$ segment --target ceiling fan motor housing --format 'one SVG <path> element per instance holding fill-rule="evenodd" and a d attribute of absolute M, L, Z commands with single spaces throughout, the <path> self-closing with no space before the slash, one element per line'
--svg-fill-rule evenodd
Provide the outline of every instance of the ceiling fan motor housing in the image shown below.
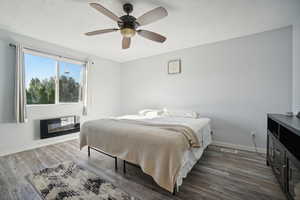
<path fill-rule="evenodd" d="M 135 30 L 139 25 L 136 21 L 136 18 L 130 15 L 125 15 L 119 18 L 123 21 L 119 22 L 118 21 L 118 25 L 120 29 L 125 28 L 130 28 Z"/>
<path fill-rule="evenodd" d="M 120 29 L 122 35 L 126 37 L 133 37 L 135 35 L 136 31 L 136 30 L 139 25 L 136 21 L 136 18 L 130 15 L 125 15 L 119 18 L 122 20 L 119 23 L 118 21 L 118 25 Z"/>

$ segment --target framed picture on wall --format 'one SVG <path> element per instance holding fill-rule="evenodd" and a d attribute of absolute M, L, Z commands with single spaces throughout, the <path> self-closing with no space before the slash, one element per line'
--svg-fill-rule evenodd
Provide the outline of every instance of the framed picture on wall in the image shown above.
<path fill-rule="evenodd" d="M 168 74 L 177 74 L 181 73 L 181 60 L 179 59 L 175 60 L 172 60 L 168 62 Z"/>

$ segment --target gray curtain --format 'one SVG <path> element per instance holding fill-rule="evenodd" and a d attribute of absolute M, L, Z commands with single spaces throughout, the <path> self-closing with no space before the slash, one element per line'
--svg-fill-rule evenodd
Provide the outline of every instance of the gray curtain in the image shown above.
<path fill-rule="evenodd" d="M 83 83 L 84 83 L 83 92 L 83 100 L 82 98 L 83 104 L 83 116 L 87 116 L 88 112 L 88 71 L 90 67 L 91 63 L 91 61 L 88 61 L 85 66 L 84 78 Z"/>
<path fill-rule="evenodd" d="M 24 62 L 23 45 L 17 43 L 16 48 L 16 54 L 15 81 L 15 114 L 16 122 L 19 123 L 23 123 L 27 122 L 26 102 L 25 80 L 25 71 Z"/>

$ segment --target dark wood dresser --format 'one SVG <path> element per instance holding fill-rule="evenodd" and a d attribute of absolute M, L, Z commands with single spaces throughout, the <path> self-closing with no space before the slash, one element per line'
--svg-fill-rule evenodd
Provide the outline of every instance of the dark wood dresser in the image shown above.
<path fill-rule="evenodd" d="M 289 117 L 284 115 L 276 114 L 268 114 L 267 137 L 267 165 L 271 166 L 275 175 L 280 183 L 282 189 L 287 196 L 289 200 L 300 200 L 300 119 L 296 117 Z"/>

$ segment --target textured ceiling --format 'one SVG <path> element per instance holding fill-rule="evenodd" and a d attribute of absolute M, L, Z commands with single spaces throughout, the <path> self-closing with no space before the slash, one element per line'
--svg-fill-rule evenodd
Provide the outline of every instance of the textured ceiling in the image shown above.
<path fill-rule="evenodd" d="M 125 62 L 131 60 L 204 44 L 234 38 L 290 25 L 299 19 L 300 11 L 300 0 L 171 0 L 96 0 L 91 2 L 98 2 L 118 15 L 123 15 L 122 8 L 122 3 L 131 2 L 134 6 L 134 10 L 132 14 L 137 17 L 150 10 L 161 5 L 169 11 L 169 16 L 155 23 L 143 27 L 143 29 L 150 30 L 161 34 L 167 36 L 167 41 L 163 44 L 156 43 L 145 39 L 137 35 L 132 40 L 132 45 L 130 49 L 126 50 L 121 50 L 121 36 L 119 32 L 111 33 L 99 36 L 89 37 L 82 34 L 93 30 L 117 27 L 115 22 L 99 13 L 90 7 L 87 0 L 0 0 L 0 28 L 66 47 L 120 62 Z"/>

